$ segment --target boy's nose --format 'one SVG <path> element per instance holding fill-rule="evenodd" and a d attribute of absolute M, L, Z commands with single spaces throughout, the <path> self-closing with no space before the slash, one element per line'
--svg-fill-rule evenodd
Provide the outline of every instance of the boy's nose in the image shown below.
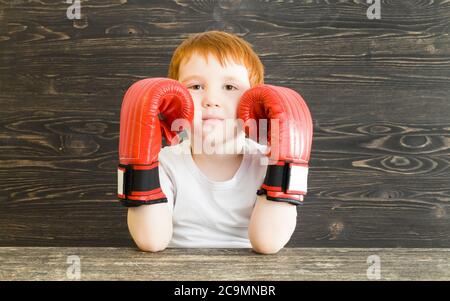
<path fill-rule="evenodd" d="M 220 107 L 220 105 L 216 103 L 207 102 L 203 104 L 204 109 L 205 108 L 212 107 Z"/>
<path fill-rule="evenodd" d="M 218 100 L 218 96 L 208 95 L 204 97 L 202 101 L 202 105 L 204 108 L 208 108 L 209 107 L 214 108 L 221 107 L 220 103 Z"/>

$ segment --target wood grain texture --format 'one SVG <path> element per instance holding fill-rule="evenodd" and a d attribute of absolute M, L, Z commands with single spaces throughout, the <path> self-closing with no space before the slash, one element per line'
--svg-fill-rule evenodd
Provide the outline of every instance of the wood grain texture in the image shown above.
<path fill-rule="evenodd" d="M 29 248 L 31 247 L 15 248 L 0 248 L 0 280 L 72 280 L 76 277 L 74 263 L 79 267 L 79 280 L 196 280 L 200 281 L 221 280 L 273 280 L 277 281 L 300 280 L 450 280 L 450 249 L 398 249 L 316 248 L 288 248 L 275 255 L 260 255 L 248 249 L 170 249 L 156 253 L 147 253 L 128 248 Z M 380 272 L 376 279 L 372 269 L 367 272 L 370 267 L 374 267 L 373 255 L 378 256 Z"/>
<path fill-rule="evenodd" d="M 232 32 L 244 38 L 254 46 L 265 67 L 267 83 L 288 86 L 300 92 L 307 101 L 314 119 L 314 138 L 309 183 L 309 194 L 303 207 L 299 209 L 297 229 L 288 247 L 450 247 L 450 2 L 445 0 L 382 1 L 382 19 L 369 21 L 366 16 L 367 3 L 361 0 L 321 1 L 184 1 L 108 0 L 82 1 L 80 21 L 66 18 L 67 3 L 54 0 L 29 1 L 17 0 L 0 0 L 0 246 L 87 246 L 116 247 L 133 245 L 126 228 L 126 210 L 115 201 L 116 174 L 120 105 L 125 91 L 133 82 L 146 77 L 165 76 L 172 53 L 178 44 L 190 34 L 214 29 Z"/>

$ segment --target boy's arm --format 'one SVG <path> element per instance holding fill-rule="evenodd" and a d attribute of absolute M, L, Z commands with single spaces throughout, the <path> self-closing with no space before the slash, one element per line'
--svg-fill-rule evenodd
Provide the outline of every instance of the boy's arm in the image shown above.
<path fill-rule="evenodd" d="M 170 182 L 159 159 L 161 152 L 163 137 L 170 144 L 177 143 L 176 132 L 172 130 L 172 124 L 174 120 L 192 121 L 194 113 L 193 101 L 188 90 L 176 80 L 164 78 L 147 78 L 134 83 L 126 92 L 122 103 L 120 117 L 119 158 L 117 189 L 118 198 L 126 207 L 133 207 L 128 210 L 128 225 L 130 233 L 139 248 L 145 251 L 159 251 L 165 249 L 168 245 L 172 236 L 172 216 L 171 211 L 174 203 L 172 187 Z M 178 129 L 186 129 L 184 122 Z"/>
<path fill-rule="evenodd" d="M 270 121 L 270 125 L 265 126 L 267 140 L 270 150 L 266 155 L 269 162 L 263 184 L 257 192 L 259 196 L 251 218 L 249 229 L 249 237 L 254 249 L 261 253 L 276 253 L 288 242 L 295 228 L 296 222 L 296 205 L 302 205 L 303 197 L 307 192 L 307 180 L 313 132 L 312 118 L 306 103 L 300 94 L 289 88 L 270 85 L 256 85 L 241 96 L 238 109 L 238 117 L 243 120 L 244 124 L 248 121 Z M 255 127 L 250 124 L 245 129 L 247 135 L 255 137 Z M 263 128 L 259 127 L 259 131 Z"/>
<path fill-rule="evenodd" d="M 148 205 L 146 206 L 132 207 L 128 209 L 128 226 L 130 234 L 138 247 L 143 251 L 156 252 L 164 250 L 168 245 L 172 237 L 173 230 L 172 227 L 172 214 L 167 203 L 160 203 L 158 204 Z"/>
<path fill-rule="evenodd" d="M 174 202 L 174 186 L 166 170 L 164 162 L 160 160 L 159 169 L 159 182 L 168 202 L 149 205 L 144 205 L 136 207 L 130 207 L 128 210 L 128 226 L 130 234 L 138 247 L 143 251 L 156 252 L 164 250 L 168 245 L 172 237 L 173 231 L 173 223 L 172 218 Z"/>
<path fill-rule="evenodd" d="M 286 202 L 280 202 L 268 201 L 265 195 L 258 195 L 255 207 L 254 207 L 251 218 L 249 228 L 249 237 L 253 250 L 259 253 L 266 254 L 272 254 L 276 253 L 285 246 L 290 239 L 296 227 L 297 215 L 297 206 Z"/>

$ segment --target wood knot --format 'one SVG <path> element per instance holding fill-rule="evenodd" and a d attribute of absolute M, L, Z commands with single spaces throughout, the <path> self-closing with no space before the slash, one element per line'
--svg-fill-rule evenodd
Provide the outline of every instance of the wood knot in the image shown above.
<path fill-rule="evenodd" d="M 334 240 L 338 238 L 341 234 L 343 232 L 344 226 L 342 222 L 336 222 L 332 224 L 331 224 L 329 228 L 330 234 L 330 240 Z"/>
<path fill-rule="evenodd" d="M 426 147 L 431 145 L 432 143 L 431 138 L 426 136 L 412 135 L 408 135 L 406 136 L 402 136 L 399 141 L 402 146 L 406 148 L 414 149 L 418 149 Z"/>
<path fill-rule="evenodd" d="M 446 211 L 443 207 L 439 206 L 434 208 L 434 214 L 437 219 L 440 219 L 446 216 Z"/>

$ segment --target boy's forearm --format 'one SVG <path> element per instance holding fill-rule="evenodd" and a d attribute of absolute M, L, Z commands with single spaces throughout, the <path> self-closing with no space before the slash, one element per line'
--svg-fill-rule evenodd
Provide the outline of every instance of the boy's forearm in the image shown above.
<path fill-rule="evenodd" d="M 172 215 L 168 207 L 167 203 L 159 203 L 161 204 L 145 205 L 128 209 L 128 228 L 133 239 L 139 248 L 144 251 L 157 252 L 165 249 L 171 240 L 173 231 Z"/>
<path fill-rule="evenodd" d="M 259 195 L 252 213 L 249 228 L 249 238 L 254 250 L 260 253 L 272 254 L 277 252 L 286 245 L 294 231 L 296 226 L 297 216 L 297 210 L 296 206 L 288 203 L 280 202 L 268 201 L 265 195 Z"/>

